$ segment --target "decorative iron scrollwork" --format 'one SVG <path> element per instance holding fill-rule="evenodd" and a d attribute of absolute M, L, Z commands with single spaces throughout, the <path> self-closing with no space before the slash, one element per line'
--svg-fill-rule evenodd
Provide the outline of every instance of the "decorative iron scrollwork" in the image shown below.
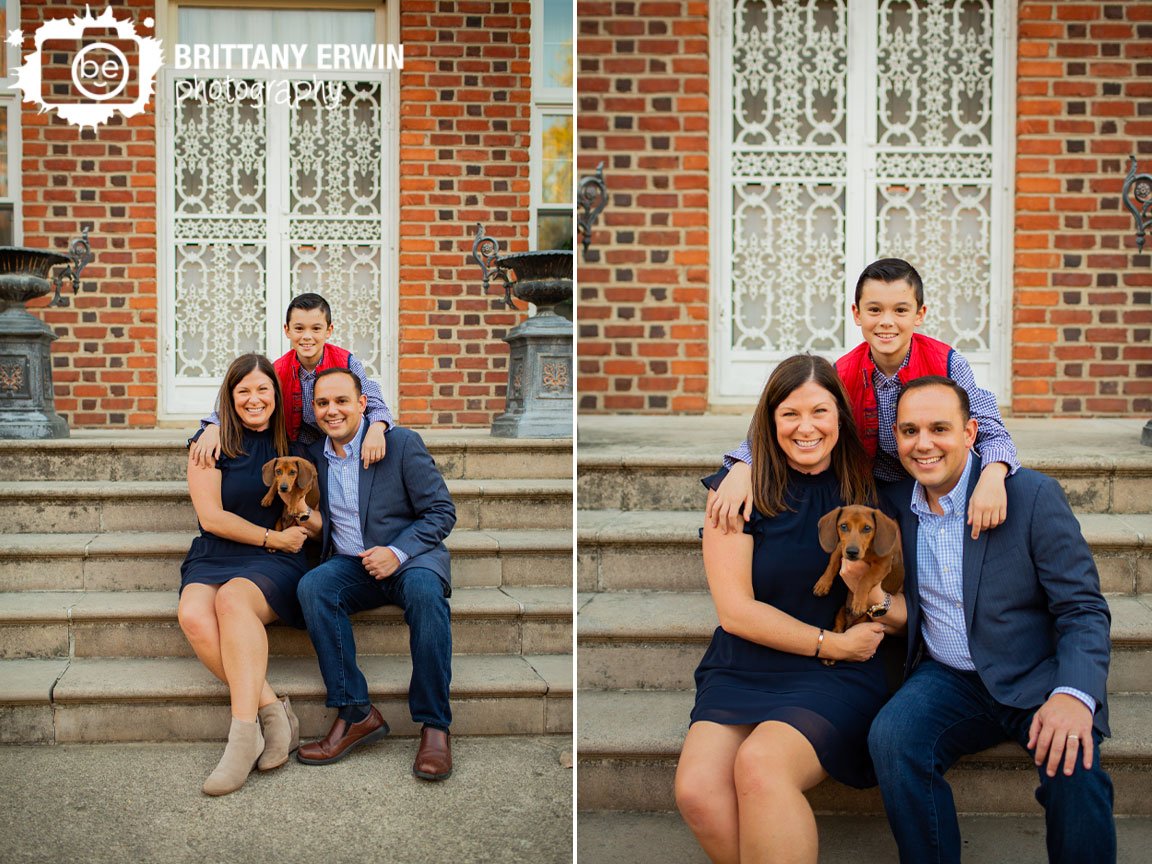
<path fill-rule="evenodd" d="M 1122 198 L 1125 206 L 1133 216 L 1135 222 L 1137 250 L 1142 253 L 1146 233 L 1152 226 L 1152 173 L 1137 174 L 1137 160 L 1135 156 L 1130 156 L 1130 168 L 1122 187 Z"/>
<path fill-rule="evenodd" d="M 584 213 L 577 219 L 577 227 L 581 234 L 584 255 L 586 256 L 591 242 L 591 230 L 597 218 L 606 205 L 607 197 L 606 185 L 603 178 L 603 170 L 604 164 L 602 160 L 597 167 L 595 175 L 585 177 L 580 180 L 578 192 L 578 202 Z"/>
<path fill-rule="evenodd" d="M 81 285 L 79 277 L 85 266 L 93 260 L 88 237 L 88 228 L 83 228 L 81 237 L 74 240 L 70 244 L 68 256 L 71 262 L 69 266 L 53 274 L 52 281 L 55 290 L 53 298 L 50 302 L 49 306 L 57 306 L 62 305 L 61 289 L 63 280 L 67 278 L 71 282 L 74 295 L 79 292 Z"/>

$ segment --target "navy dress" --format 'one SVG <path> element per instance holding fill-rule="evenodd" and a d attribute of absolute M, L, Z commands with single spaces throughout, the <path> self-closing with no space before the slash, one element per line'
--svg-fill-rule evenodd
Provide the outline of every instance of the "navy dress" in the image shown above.
<path fill-rule="evenodd" d="M 881 656 L 865 662 L 840 661 L 828 667 L 815 657 L 784 652 L 734 636 L 718 627 L 695 675 L 697 691 L 691 721 L 709 721 L 726 725 L 755 724 L 770 720 L 784 722 L 800 731 L 811 743 L 824 770 L 836 780 L 861 789 L 876 783 L 867 748 L 867 736 L 872 720 L 889 696 Z M 794 509 L 766 519 L 755 510 L 744 531 L 754 537 L 752 579 L 754 598 L 811 625 L 830 629 L 847 595 L 847 587 L 837 578 L 828 596 L 816 598 L 811 591 L 830 559 L 818 544 L 818 519 L 843 504 L 834 470 L 811 476 L 789 469 L 787 501 Z M 702 481 L 715 490 L 727 472 L 723 471 Z"/>
<path fill-rule="evenodd" d="M 181 589 L 192 583 L 219 585 L 241 576 L 257 585 L 280 620 L 294 627 L 303 628 L 303 617 L 296 593 L 297 584 L 309 567 L 304 550 L 296 553 L 278 552 L 270 553 L 264 548 L 222 538 L 201 529 L 181 567 Z M 243 455 L 232 458 L 221 456 L 216 462 L 221 474 L 221 501 L 224 509 L 262 527 L 274 529 L 283 508 L 282 502 L 277 495 L 271 506 L 263 507 L 260 502 L 268 489 L 262 479 L 262 465 L 277 456 L 270 431 L 256 432 L 245 430 L 243 434 Z"/>

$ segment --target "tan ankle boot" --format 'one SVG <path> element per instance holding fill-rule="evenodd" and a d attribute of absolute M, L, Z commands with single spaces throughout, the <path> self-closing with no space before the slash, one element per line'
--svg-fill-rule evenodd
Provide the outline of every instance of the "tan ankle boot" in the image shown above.
<path fill-rule="evenodd" d="M 227 794 L 239 789 L 244 783 L 264 748 L 264 740 L 257 721 L 244 721 L 232 717 L 227 746 L 217 766 L 204 783 L 202 790 L 205 794 L 216 796 Z"/>
<path fill-rule="evenodd" d="M 291 753 L 298 748 L 300 742 L 299 729 L 299 722 L 291 707 L 288 697 L 284 698 L 259 709 L 259 717 L 263 730 L 265 745 L 257 766 L 260 771 L 268 771 L 279 767 L 287 761 Z"/>

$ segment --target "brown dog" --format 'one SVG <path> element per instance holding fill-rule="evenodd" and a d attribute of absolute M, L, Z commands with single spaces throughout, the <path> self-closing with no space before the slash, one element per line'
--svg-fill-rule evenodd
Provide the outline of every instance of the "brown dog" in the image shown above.
<path fill-rule="evenodd" d="M 317 507 L 319 503 L 319 491 L 316 481 L 316 469 L 308 460 L 298 457 L 280 457 L 269 461 L 262 466 L 262 480 L 270 488 L 260 503 L 265 507 L 270 506 L 278 493 L 284 504 L 284 509 L 276 525 L 278 531 L 298 523 L 295 517 Z"/>
<path fill-rule="evenodd" d="M 866 562 L 870 567 L 859 582 L 857 592 L 850 592 L 845 605 L 838 613 L 833 628 L 835 632 L 843 632 L 864 617 L 868 608 L 867 599 L 870 592 L 879 584 L 890 594 L 898 593 L 904 582 L 900 532 L 898 524 L 877 509 L 861 506 L 845 506 L 827 514 L 819 521 L 819 542 L 825 551 L 832 553 L 828 566 L 812 591 L 817 596 L 826 596 L 840 570 L 842 559 Z"/>

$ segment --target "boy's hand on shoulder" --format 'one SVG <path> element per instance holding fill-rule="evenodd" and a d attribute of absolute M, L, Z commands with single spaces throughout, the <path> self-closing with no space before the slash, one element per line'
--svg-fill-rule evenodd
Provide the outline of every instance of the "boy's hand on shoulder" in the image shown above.
<path fill-rule="evenodd" d="M 1007 499 L 1005 487 L 1005 478 L 1009 467 L 1000 461 L 984 468 L 969 501 L 967 524 L 972 527 L 971 537 L 974 541 L 982 531 L 990 530 L 1005 522 L 1007 513 Z"/>
<path fill-rule="evenodd" d="M 371 424 L 365 435 L 362 448 L 362 457 L 363 467 L 366 468 L 384 458 L 386 451 L 386 438 L 385 434 L 387 427 L 381 420 Z"/>
<path fill-rule="evenodd" d="M 198 439 L 190 445 L 190 455 L 194 464 L 202 468 L 213 468 L 220 454 L 220 436 L 219 427 L 213 424 L 208 424 L 204 428 Z"/>
<path fill-rule="evenodd" d="M 718 488 L 708 506 L 706 515 L 713 528 L 718 528 L 722 534 L 735 533 L 743 533 L 743 523 L 749 521 L 753 502 L 753 495 L 750 466 L 743 462 L 736 462 Z M 739 512 L 743 506 L 743 515 Z"/>

